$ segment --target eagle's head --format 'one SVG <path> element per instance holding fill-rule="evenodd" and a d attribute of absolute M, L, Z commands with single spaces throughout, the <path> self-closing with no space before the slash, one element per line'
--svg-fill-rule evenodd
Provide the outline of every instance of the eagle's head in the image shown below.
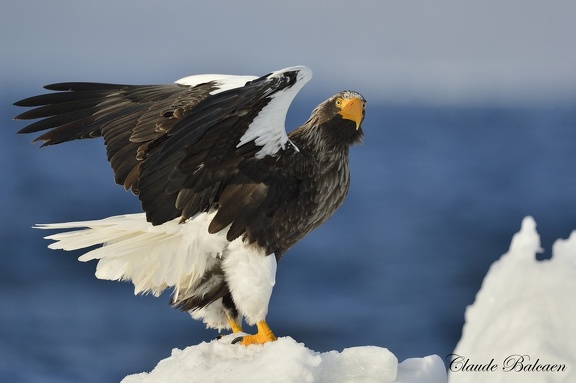
<path fill-rule="evenodd" d="M 330 146 L 347 147 L 351 145 L 362 141 L 363 133 L 361 126 L 365 116 L 365 112 L 366 100 L 360 93 L 349 90 L 345 90 L 334 95 L 319 105 L 311 114 L 310 118 L 303 127 L 308 133 L 316 139 L 323 141 Z"/>
<path fill-rule="evenodd" d="M 340 125 L 345 129 L 350 130 L 356 133 L 357 140 L 360 140 L 363 134 L 361 126 L 365 116 L 366 99 L 359 93 L 348 89 L 337 94 L 329 99 L 328 107 L 334 107 L 336 115 L 335 118 L 337 122 L 336 123 Z M 341 121 L 337 121 L 339 116 Z"/>

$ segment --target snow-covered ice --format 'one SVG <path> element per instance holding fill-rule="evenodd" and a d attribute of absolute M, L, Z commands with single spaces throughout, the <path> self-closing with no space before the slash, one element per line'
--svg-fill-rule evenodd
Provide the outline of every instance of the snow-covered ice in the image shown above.
<path fill-rule="evenodd" d="M 529 216 L 523 220 L 521 231 L 513 237 L 509 251 L 492 265 L 473 304 L 466 311 L 462 337 L 454 352 L 453 361 L 450 366 L 450 383 L 501 382 L 576 382 L 576 230 L 567 240 L 559 239 L 554 243 L 551 259 L 538 261 L 535 254 L 542 251 L 535 221 Z M 489 371 L 470 372 L 475 366 Z"/>
<path fill-rule="evenodd" d="M 576 231 L 566 240 L 559 240 L 554 243 L 551 260 L 537 261 L 536 255 L 541 249 L 535 221 L 529 216 L 523 220 L 521 229 L 513 238 L 508 252 L 492 265 L 473 304 L 467 310 L 463 335 L 452 356 L 452 362 L 446 362 L 438 355 L 409 359 L 399 363 L 395 355 L 385 348 L 370 346 L 356 347 L 322 353 L 311 350 L 289 337 L 280 338 L 275 342 L 247 347 L 231 344 L 236 335 L 229 335 L 217 340 L 173 351 L 171 356 L 163 360 L 150 372 L 127 376 L 121 383 L 238 382 L 283 382 L 323 382 L 327 383 L 358 382 L 446 383 L 448 378 L 446 368 L 450 370 L 450 383 L 499 382 L 576 382 Z"/>
<path fill-rule="evenodd" d="M 241 346 L 230 343 L 237 335 L 228 335 L 218 340 L 189 347 L 183 350 L 174 349 L 170 357 L 161 361 L 150 373 L 143 373 L 127 376 L 121 383 L 156 383 L 235 382 L 299 383 L 310 382 L 334 383 L 345 382 L 368 382 L 437 383 L 445 383 L 447 379 L 445 367 L 441 358 L 435 355 L 422 358 L 409 359 L 399 364 L 397 359 L 391 352 L 384 348 L 369 346 L 347 348 L 340 352 L 333 351 L 320 353 L 311 350 L 288 336 L 263 345 Z"/>

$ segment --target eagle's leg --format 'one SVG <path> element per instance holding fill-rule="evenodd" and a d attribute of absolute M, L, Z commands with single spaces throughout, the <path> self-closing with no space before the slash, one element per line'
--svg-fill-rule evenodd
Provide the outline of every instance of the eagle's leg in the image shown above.
<path fill-rule="evenodd" d="M 235 339 L 232 343 L 240 343 L 241 345 L 262 344 L 276 340 L 277 338 L 264 320 L 257 322 L 257 333 L 253 335 L 247 335 L 243 337 L 239 337 Z"/>
<path fill-rule="evenodd" d="M 243 332 L 241 323 L 238 322 L 234 319 L 228 313 L 227 315 L 227 319 L 233 333 Z"/>
<path fill-rule="evenodd" d="M 239 314 L 236 306 L 230 293 L 228 293 L 222 298 L 222 302 L 227 321 L 233 333 L 243 332 L 242 327 L 242 318 Z"/>

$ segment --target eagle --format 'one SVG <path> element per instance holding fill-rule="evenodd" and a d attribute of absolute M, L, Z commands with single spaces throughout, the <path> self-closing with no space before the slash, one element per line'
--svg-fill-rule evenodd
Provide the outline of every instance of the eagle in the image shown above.
<path fill-rule="evenodd" d="M 79 139 L 103 138 L 116 182 L 139 197 L 143 212 L 87 221 L 36 225 L 42 229 L 64 229 L 59 233 L 45 237 L 51 240 L 50 248 L 68 250 L 93 248 L 78 259 L 82 261 L 97 260 L 96 277 L 100 279 L 131 281 L 137 293 L 150 293 L 157 296 L 167 289 L 172 290 L 171 305 L 189 313 L 210 328 L 229 330 L 238 335 L 233 341 L 242 345 L 261 344 L 277 339 L 266 320 L 278 262 L 288 249 L 328 219 L 342 204 L 350 186 L 349 147 L 362 141 L 366 101 L 359 92 L 346 90 L 336 94 L 317 106 L 304 124 L 287 134 L 285 124 L 287 111 L 297 93 L 312 76 L 311 70 L 302 65 L 271 72 L 261 77 L 212 74 L 185 77 L 170 85 L 131 85 L 85 82 L 56 83 L 44 87 L 52 92 L 17 101 L 14 105 L 32 108 L 14 118 L 21 120 L 38 120 L 21 129 L 18 133 L 43 133 L 33 141 L 48 146 Z M 256 327 L 256 333 L 248 336 L 242 329 L 243 322 Z"/>

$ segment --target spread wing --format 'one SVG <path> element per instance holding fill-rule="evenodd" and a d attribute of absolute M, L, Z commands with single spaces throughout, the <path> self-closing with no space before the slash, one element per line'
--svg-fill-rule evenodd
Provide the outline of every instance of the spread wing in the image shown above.
<path fill-rule="evenodd" d="M 247 81 L 245 76 L 215 76 L 211 78 L 204 75 L 184 78 L 175 84 L 161 85 L 133 85 L 89 83 L 62 83 L 49 85 L 44 88 L 60 92 L 41 95 L 18 101 L 15 105 L 35 108 L 17 116 L 16 119 L 28 120 L 43 118 L 19 131 L 19 133 L 33 133 L 48 130 L 34 141 L 44 141 L 43 147 L 73 140 L 91 138 L 103 136 L 107 149 L 107 155 L 115 174 L 115 181 L 127 189 L 131 187 L 136 194 L 135 184 L 138 179 L 141 158 L 150 143 L 168 133 L 175 124 L 187 115 L 194 106 L 210 95 L 228 87 L 230 83 L 237 85 L 238 79 Z"/>
<path fill-rule="evenodd" d="M 138 194 L 149 221 L 156 225 L 180 216 L 184 221 L 198 212 L 217 206 L 218 212 L 210 227 L 212 233 L 231 225 L 227 238 L 232 239 L 258 225 L 266 214 L 270 215 L 283 198 L 288 198 L 295 193 L 297 186 L 290 170 L 277 171 L 287 164 L 285 159 L 299 150 L 288 140 L 284 125 L 287 110 L 296 93 L 311 77 L 311 71 L 304 67 L 291 67 L 257 78 L 192 76 L 170 85 L 149 85 L 137 86 L 83 83 L 53 84 L 46 89 L 60 91 L 19 101 L 16 105 L 37 107 L 16 117 L 20 119 L 44 118 L 19 131 L 25 133 L 49 130 L 36 139 L 50 145 L 77 139 L 103 136 L 116 181 Z"/>

